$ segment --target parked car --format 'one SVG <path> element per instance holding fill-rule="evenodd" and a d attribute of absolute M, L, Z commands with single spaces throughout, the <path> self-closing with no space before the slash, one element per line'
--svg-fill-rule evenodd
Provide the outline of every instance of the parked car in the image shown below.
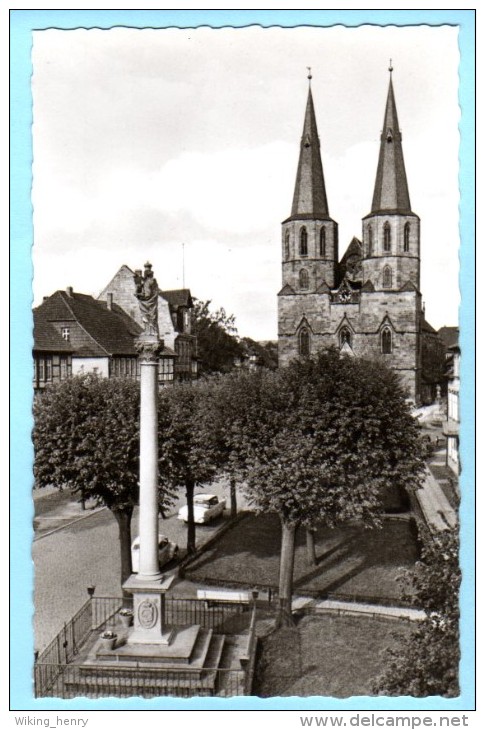
<path fill-rule="evenodd" d="M 178 545 L 175 543 L 170 541 L 166 536 L 159 534 L 158 544 L 159 566 L 161 567 L 172 559 L 178 553 Z M 139 536 L 134 539 L 131 547 L 132 565 L 132 569 L 134 573 L 139 572 L 140 550 L 140 538 Z"/>
<path fill-rule="evenodd" d="M 210 494 L 198 494 L 194 496 L 194 522 L 198 524 L 206 523 L 222 514 L 225 508 L 226 503 L 224 499 L 220 500 L 216 495 Z M 178 519 L 188 522 L 188 507 L 186 505 L 179 509 Z"/>

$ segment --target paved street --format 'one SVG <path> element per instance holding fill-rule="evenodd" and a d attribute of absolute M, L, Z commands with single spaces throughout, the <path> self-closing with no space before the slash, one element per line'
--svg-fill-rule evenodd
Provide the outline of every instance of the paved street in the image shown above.
<path fill-rule="evenodd" d="M 73 503 L 65 493 L 60 501 L 57 495 L 47 493 L 36 498 L 36 535 L 32 548 L 35 571 L 35 613 L 34 618 L 35 648 L 41 650 L 62 629 L 64 622 L 68 621 L 83 604 L 87 597 L 86 587 L 91 584 L 96 585 L 96 596 L 120 596 L 120 561 L 117 523 L 108 509 L 82 511 L 80 505 Z M 186 525 L 176 518 L 177 510 L 186 501 L 181 497 L 166 520 L 160 520 L 160 530 L 183 548 L 186 543 Z M 228 518 L 228 510 L 223 517 L 218 519 L 211 524 L 197 527 L 197 543 L 202 544 L 221 527 Z M 229 488 L 222 480 L 217 486 L 211 485 L 210 492 L 226 497 L 226 504 L 229 505 Z M 138 535 L 138 512 L 136 509 L 132 524 L 132 537 Z M 244 503 L 239 496 L 240 507 Z"/>

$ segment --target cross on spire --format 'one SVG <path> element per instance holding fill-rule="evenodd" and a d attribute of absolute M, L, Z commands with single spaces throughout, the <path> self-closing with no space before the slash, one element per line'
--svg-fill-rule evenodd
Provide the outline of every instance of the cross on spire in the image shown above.
<path fill-rule="evenodd" d="M 392 59 L 390 59 L 389 62 L 389 67 L 388 69 L 391 75 L 392 75 L 393 69 L 394 71 L 392 64 Z"/>

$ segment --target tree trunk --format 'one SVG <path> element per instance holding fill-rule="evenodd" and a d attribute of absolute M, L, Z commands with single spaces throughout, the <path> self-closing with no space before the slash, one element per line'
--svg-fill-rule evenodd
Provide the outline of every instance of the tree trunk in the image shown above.
<path fill-rule="evenodd" d="M 295 546 L 296 525 L 287 523 L 281 520 L 281 547 L 279 581 L 279 594 L 278 607 L 275 624 L 276 628 L 280 628 L 284 626 L 294 626 L 291 607 L 292 599 Z"/>
<path fill-rule="evenodd" d="M 187 554 L 194 554 L 196 550 L 196 529 L 194 519 L 194 502 L 193 504 L 194 490 L 195 485 L 193 481 L 188 480 L 186 483 L 187 515 L 188 517 L 187 540 Z"/>
<path fill-rule="evenodd" d="M 310 566 L 316 566 L 317 563 L 315 547 L 315 529 L 311 528 L 306 528 L 306 541 L 307 563 Z"/>
<path fill-rule="evenodd" d="M 237 500 L 236 485 L 236 481 L 235 477 L 230 477 L 230 512 L 231 518 L 235 518 L 237 515 Z"/>
<path fill-rule="evenodd" d="M 131 549 L 131 522 L 133 511 L 133 506 L 129 505 L 121 508 L 110 508 L 118 524 L 121 562 L 121 587 L 125 582 L 129 578 L 132 572 Z"/>

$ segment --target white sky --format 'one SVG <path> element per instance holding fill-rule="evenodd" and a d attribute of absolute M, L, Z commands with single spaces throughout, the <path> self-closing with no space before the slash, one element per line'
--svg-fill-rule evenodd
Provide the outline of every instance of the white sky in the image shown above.
<path fill-rule="evenodd" d="M 290 213 L 307 92 L 306 66 L 312 66 L 312 88 L 319 131 L 330 215 L 339 223 L 340 257 L 354 235 L 361 238 L 361 218 L 370 211 L 388 83 L 389 57 L 393 58 L 395 88 L 412 208 L 421 219 L 421 285 L 428 320 L 435 327 L 457 324 L 459 303 L 458 162 L 459 133 L 457 28 L 449 27 L 379 27 L 339 28 L 148 30 L 135 29 L 34 31 L 33 57 L 34 137 L 33 201 L 34 205 L 34 301 L 68 286 L 96 296 L 123 263 L 139 269 L 147 259 L 152 262 L 159 285 L 167 289 L 182 287 L 182 247 L 185 243 L 185 283 L 197 298 L 210 300 L 236 316 L 239 334 L 259 339 L 277 338 L 276 295 L 281 287 L 280 224 Z"/>

